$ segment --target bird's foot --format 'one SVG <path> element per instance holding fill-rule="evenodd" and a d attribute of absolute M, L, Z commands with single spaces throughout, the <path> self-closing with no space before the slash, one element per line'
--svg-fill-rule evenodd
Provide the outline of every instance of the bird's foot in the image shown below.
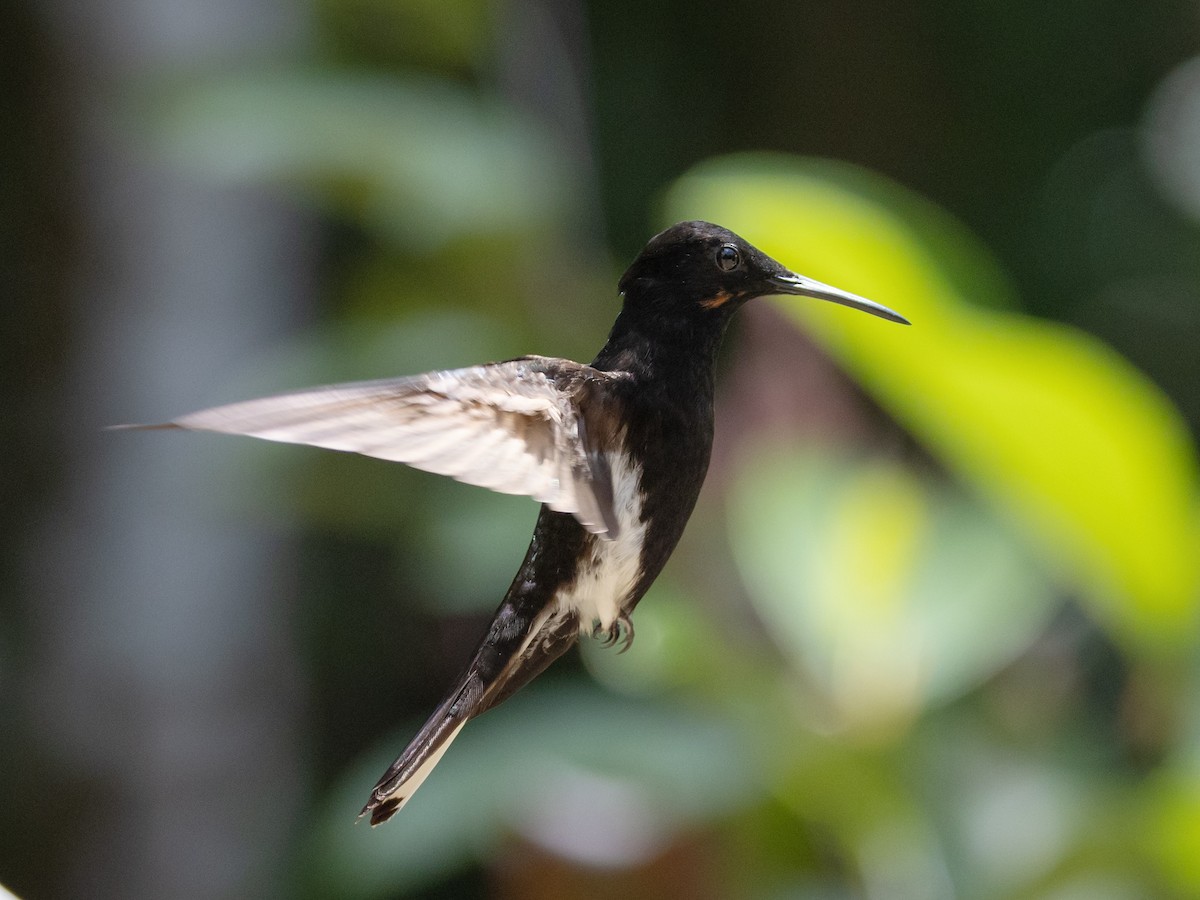
<path fill-rule="evenodd" d="M 622 612 L 611 624 L 607 630 L 598 629 L 597 634 L 604 633 L 602 643 L 604 647 L 611 647 L 621 641 L 622 645 L 618 652 L 623 653 L 628 650 L 634 640 L 634 626 L 627 612 Z"/>

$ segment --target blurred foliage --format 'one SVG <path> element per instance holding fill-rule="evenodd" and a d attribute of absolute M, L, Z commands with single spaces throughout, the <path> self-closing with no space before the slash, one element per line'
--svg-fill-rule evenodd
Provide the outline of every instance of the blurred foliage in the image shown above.
<path fill-rule="evenodd" d="M 510 703 L 510 715 L 483 717 L 456 744 L 456 751 L 422 803 L 389 830 L 350 829 L 348 811 L 361 804 L 362 782 L 391 762 L 394 750 L 418 723 L 411 723 L 354 766 L 330 795 L 305 856 L 313 874 L 312 896 L 381 896 L 400 888 L 414 888 L 455 867 L 484 860 L 502 846 L 506 833 L 525 834 L 592 864 L 618 866 L 635 864 L 656 856 L 674 831 L 722 814 L 745 802 L 757 777 L 751 770 L 728 765 L 746 754 L 743 741 L 727 720 L 660 702 L 630 701 L 590 688 L 538 685 Z M 526 789 L 532 781 L 539 785 L 537 792 Z"/>
<path fill-rule="evenodd" d="M 907 427 L 958 472 L 1016 517 L 1055 567 L 1126 637 L 1157 647 L 1191 639 L 1200 584 L 1200 536 L 1196 454 L 1183 421 L 1165 396 L 1116 354 L 1081 333 L 1009 313 L 972 309 L 963 301 L 977 290 L 985 297 L 1004 296 L 1005 289 L 985 282 L 996 267 L 973 265 L 984 256 L 944 215 L 882 180 L 837 164 L 744 159 L 709 163 L 674 189 L 671 218 L 710 217 L 759 238 L 765 250 L 815 276 L 902 309 L 919 327 L 898 334 L 862 317 L 831 316 L 794 304 L 784 306 L 822 339 Z M 955 274 L 973 272 L 969 284 Z"/>
<path fill-rule="evenodd" d="M 566 174 L 548 136 L 509 107 L 442 79 L 413 75 L 386 77 L 278 71 L 255 74 L 245 73 L 191 83 L 170 92 L 158 108 L 155 130 L 161 153 L 199 173 L 225 180 L 323 185 L 322 195 L 335 209 L 397 241 L 422 249 L 432 249 L 454 236 L 526 229 L 556 215 L 567 188 Z"/>
<path fill-rule="evenodd" d="M 927 483 L 897 464 L 853 459 L 808 458 L 794 447 L 769 459 L 749 461 L 731 500 L 729 539 L 756 608 L 780 649 L 819 686 L 828 712 L 825 727 L 870 733 L 903 730 L 932 703 L 953 700 L 1008 663 L 1045 627 L 1054 609 L 1054 590 L 1018 542 L 973 503 L 944 485 Z"/>
<path fill-rule="evenodd" d="M 324 53 L 338 62 L 392 69 L 400 64 L 454 73 L 481 67 L 488 51 L 490 40 L 489 4 L 483 0 L 316 0 L 314 6 L 320 26 L 319 33 Z"/>
<path fill-rule="evenodd" d="M 554 862 L 577 874 L 574 896 L 589 875 L 627 886 L 625 897 L 679 894 L 680 871 L 701 873 L 713 896 L 747 898 L 1124 898 L 1200 896 L 1200 522 L 1194 430 L 1199 424 L 1200 238 L 1197 231 L 1196 61 L 1163 78 L 1189 39 L 1172 4 L 898 4 L 850 18 L 843 4 L 585 3 L 593 57 L 508 24 L 535 5 L 458 0 L 318 0 L 310 56 L 299 66 L 229 72 L 158 85 L 136 126 L 156 152 L 193 178 L 285 188 L 323 213 L 322 320 L 211 388 L 214 402 L 307 384 L 456 366 L 529 352 L 588 358 L 616 310 L 615 265 L 591 240 L 607 226 L 621 261 L 649 236 L 645 223 L 703 216 L 735 229 L 789 266 L 895 307 L 915 323 L 907 330 L 846 310 L 790 298 L 774 304 L 877 403 L 852 404 L 866 421 L 887 415 L 917 442 L 916 450 L 740 434 L 736 465 L 713 480 L 676 558 L 636 613 L 637 642 L 621 657 L 594 644 L 467 730 L 403 814 L 380 830 L 351 823 L 367 791 L 454 675 L 519 561 L 534 505 L 374 461 L 244 442 L 241 458 L 254 477 L 213 485 L 214 506 L 304 529 L 300 632 L 312 694 L 310 805 L 296 826 L 286 895 L 318 897 L 466 896 L 453 879 L 475 871 L 470 893 L 514 896 L 514 869 L 542 878 Z M 564 114 L 501 64 L 536 66 L 560 53 L 593 73 L 595 170 L 563 148 Z M 603 194 L 603 222 L 577 222 L 591 190 Z M 873 170 L 796 155 L 798 151 L 855 158 Z M 753 146 L 796 152 L 721 156 Z"/>
<path fill-rule="evenodd" d="M 1129 665 L 1193 655 L 1196 588 L 1195 451 L 1169 401 L 1122 359 L 1080 333 L 1019 316 L 999 269 L 960 227 L 930 205 L 879 178 L 824 162 L 750 157 L 709 162 L 682 179 L 669 194 L 670 220 L 699 215 L 727 223 L 802 271 L 888 302 L 914 319 L 907 330 L 845 311 L 781 300 L 779 306 L 811 332 L 969 488 L 857 447 L 759 448 L 743 460 L 728 499 L 728 536 L 750 603 L 770 640 L 720 623 L 668 579 L 638 609 L 638 641 L 627 658 L 585 647 L 587 665 L 616 695 L 537 689 L 474 725 L 390 833 L 340 831 L 360 789 L 404 740 L 395 734 L 340 779 L 306 852 L 319 895 L 378 896 L 415 887 L 528 841 L 581 866 L 636 867 L 705 820 L 724 845 L 720 879 L 732 896 L 1137 896 L 1166 884 L 1185 891 L 1195 878 L 1194 774 L 1171 757 L 1168 738 L 1178 725 L 1148 723 L 1153 754 L 1166 760 L 1147 781 L 1085 703 L 1084 636 L 1064 600 L 1077 596 L 1112 634 Z M 1184 714 L 1189 678 L 1150 666 L 1139 675 L 1167 721 Z M 475 530 L 456 503 L 442 501 L 422 527 L 454 549 Z M 604 822 L 584 849 L 570 841 L 575 804 Z M 620 835 L 636 834 L 645 855 L 622 856 Z M 705 711 L 693 725 L 673 720 L 689 708 Z M 457 551 L 421 572 L 461 564 Z M 580 784 L 578 795 L 555 788 L 561 777 Z"/>
<path fill-rule="evenodd" d="M 385 738 L 333 778 L 301 843 L 297 894 L 375 898 L 416 890 L 529 845 L 584 869 L 645 869 L 686 835 L 709 829 L 722 849 L 715 877 L 730 896 L 1010 897 L 1137 896 L 1166 884 L 1186 892 L 1197 880 L 1196 782 L 1188 751 L 1170 749 L 1190 678 L 1147 662 L 1192 658 L 1199 573 L 1196 452 L 1173 404 L 1121 357 L 1080 331 L 1022 316 L 1014 290 L 985 249 L 939 208 L 879 176 L 841 164 L 779 156 L 736 156 L 700 164 L 668 192 L 668 220 L 702 216 L 729 225 L 796 269 L 890 304 L 914 320 L 910 330 L 812 303 L 778 302 L 943 465 L 951 479 L 857 447 L 750 446 L 727 492 L 728 543 L 761 633 L 720 623 L 703 588 L 664 581 L 638 611 L 638 643 L 626 658 L 585 647 L 584 662 L 609 691 L 579 687 L 567 671 L 471 726 L 401 819 L 378 831 L 349 827 L 349 813 L 416 723 Z M 534 309 L 502 321 L 486 311 L 428 313 L 413 298 L 437 292 L 437 274 L 495 229 L 521 231 L 559 217 L 560 182 L 528 128 L 458 87 L 400 77 L 389 80 L 241 76 L 195 88 L 175 106 L 161 133 L 176 156 L 222 177 L 320 184 L 332 208 L 411 256 L 402 264 L 368 264 L 346 281 L 347 325 L 316 332 L 261 368 L 321 380 L 442 366 L 510 355 L 536 336 Z M 529 505 L 414 473 L 388 473 L 389 491 L 345 459 L 308 458 L 276 488 L 283 514 L 372 541 L 402 541 L 397 578 L 424 585 L 419 598 L 446 617 L 489 609 L 529 530 Z M 1146 779 L 1088 706 L 1079 645 L 1090 631 L 1072 620 L 1068 597 L 1079 600 L 1156 699 L 1159 733 L 1140 738 L 1163 763 Z M 521 258 L 494 257 L 502 290 L 518 307 Z M 411 304 L 385 313 L 390 294 Z"/>

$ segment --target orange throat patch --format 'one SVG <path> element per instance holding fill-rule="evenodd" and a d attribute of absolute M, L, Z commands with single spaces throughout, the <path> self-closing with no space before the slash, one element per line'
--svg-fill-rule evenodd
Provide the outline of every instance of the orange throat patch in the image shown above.
<path fill-rule="evenodd" d="M 699 305 L 706 309 L 717 309 L 736 297 L 734 294 L 729 292 L 721 292 L 711 297 L 700 301 Z"/>

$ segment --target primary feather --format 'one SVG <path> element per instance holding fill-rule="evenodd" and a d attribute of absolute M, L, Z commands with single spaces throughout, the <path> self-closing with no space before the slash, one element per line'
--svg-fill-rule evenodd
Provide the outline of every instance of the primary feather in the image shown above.
<path fill-rule="evenodd" d="M 577 396 L 589 382 L 612 380 L 615 376 L 573 362 L 528 356 L 516 360 L 400 378 L 336 384 L 211 408 L 174 419 L 167 427 L 245 435 L 273 441 L 310 445 L 395 461 L 502 493 L 527 495 L 557 511 L 574 515 L 588 531 L 610 540 L 616 537 L 617 519 L 612 506 L 612 490 L 597 447 L 589 446 Z"/>

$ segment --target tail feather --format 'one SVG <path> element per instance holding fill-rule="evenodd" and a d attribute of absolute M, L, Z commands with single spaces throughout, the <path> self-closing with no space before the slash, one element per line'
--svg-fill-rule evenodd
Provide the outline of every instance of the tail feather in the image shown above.
<path fill-rule="evenodd" d="M 468 716 L 456 716 L 439 709 L 402 754 L 389 768 L 373 789 L 369 800 L 360 813 L 359 818 L 370 813 L 370 825 L 375 826 L 386 821 L 404 806 L 432 771 L 468 720 Z"/>
<path fill-rule="evenodd" d="M 547 608 L 531 618 L 503 615 L 504 606 L 460 681 L 375 786 L 359 817 L 369 814 L 372 827 L 385 822 L 408 802 L 440 760 L 467 721 L 501 702 L 534 677 L 577 641 L 578 635 L 578 617 L 573 611 L 560 612 Z M 523 619 L 525 624 L 517 628 L 502 627 Z"/>

